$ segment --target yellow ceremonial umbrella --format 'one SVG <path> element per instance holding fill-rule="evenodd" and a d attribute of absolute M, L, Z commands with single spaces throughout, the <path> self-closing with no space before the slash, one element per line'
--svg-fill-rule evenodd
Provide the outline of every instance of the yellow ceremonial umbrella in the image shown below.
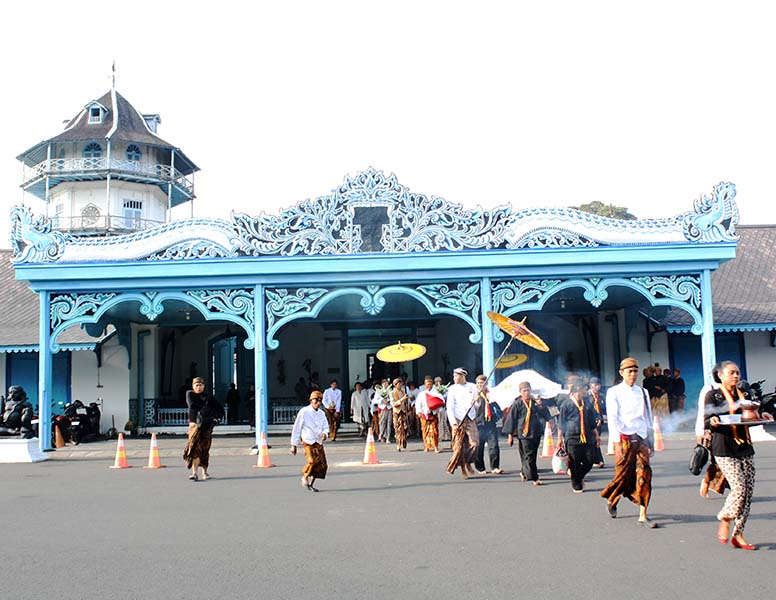
<path fill-rule="evenodd" d="M 535 349 L 545 352 L 549 351 L 547 344 L 538 336 L 525 326 L 525 317 L 519 322 L 498 313 L 488 311 L 487 315 L 492 322 L 498 326 L 501 330 L 510 335 L 512 339 L 516 339 Z"/>
<path fill-rule="evenodd" d="M 414 360 L 423 356 L 426 352 L 426 347 L 420 344 L 406 343 L 399 342 L 398 344 L 384 347 L 378 351 L 376 357 L 381 361 L 391 363 L 400 363 Z"/>
<path fill-rule="evenodd" d="M 497 369 L 508 368 L 514 367 L 519 365 L 523 363 L 528 359 L 527 355 L 523 354 L 505 354 L 501 359 L 497 361 L 496 366 Z"/>

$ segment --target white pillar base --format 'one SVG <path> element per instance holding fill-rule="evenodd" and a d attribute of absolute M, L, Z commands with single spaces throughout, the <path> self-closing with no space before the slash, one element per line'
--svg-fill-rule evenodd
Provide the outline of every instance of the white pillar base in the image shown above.
<path fill-rule="evenodd" d="M 0 438 L 0 463 L 32 463 L 47 460 L 50 458 L 40 451 L 38 438 L 25 439 L 17 438 Z"/>

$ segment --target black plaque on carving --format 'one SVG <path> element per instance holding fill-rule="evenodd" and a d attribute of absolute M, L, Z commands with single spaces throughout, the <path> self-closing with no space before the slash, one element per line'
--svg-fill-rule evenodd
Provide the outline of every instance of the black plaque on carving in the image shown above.
<path fill-rule="evenodd" d="M 387 207 L 383 206 L 371 206 L 367 207 L 354 207 L 354 213 L 353 224 L 360 226 L 362 245 L 361 243 L 360 252 L 379 252 L 383 251 L 381 241 L 383 226 L 388 224 L 388 218 Z"/>

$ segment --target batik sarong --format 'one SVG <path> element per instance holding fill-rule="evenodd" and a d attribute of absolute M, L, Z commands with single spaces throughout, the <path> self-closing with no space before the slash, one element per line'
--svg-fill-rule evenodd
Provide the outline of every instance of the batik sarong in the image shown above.
<path fill-rule="evenodd" d="M 434 450 L 438 447 L 439 438 L 438 427 L 438 420 L 436 415 L 431 414 L 427 417 L 421 416 L 420 419 L 421 423 L 424 448 L 429 451 Z"/>
<path fill-rule="evenodd" d="M 186 463 L 187 468 L 191 469 L 195 459 L 199 461 L 199 465 L 206 471 L 209 465 L 209 454 L 212 442 L 212 428 L 204 429 L 193 423 L 189 423 L 188 441 L 183 453 L 183 458 Z"/>
<path fill-rule="evenodd" d="M 648 507 L 651 494 L 652 471 L 650 465 L 650 449 L 646 441 L 634 435 L 635 439 L 620 443 L 615 443 L 615 451 L 616 457 L 614 477 L 601 493 L 601 497 L 606 498 L 610 504 L 615 505 L 623 496 L 640 506 Z"/>
<path fill-rule="evenodd" d="M 325 479 L 328 467 L 325 452 L 321 443 L 315 443 L 311 445 L 303 442 L 303 446 L 307 462 L 302 471 L 303 477 L 311 476 L 317 479 Z"/>
<path fill-rule="evenodd" d="M 452 446 L 453 454 L 447 466 L 447 471 L 452 474 L 459 465 L 463 469 L 463 464 L 470 464 L 474 462 L 479 441 L 478 431 L 476 425 L 472 420 L 465 418 L 461 424 L 453 429 L 452 440 Z"/>

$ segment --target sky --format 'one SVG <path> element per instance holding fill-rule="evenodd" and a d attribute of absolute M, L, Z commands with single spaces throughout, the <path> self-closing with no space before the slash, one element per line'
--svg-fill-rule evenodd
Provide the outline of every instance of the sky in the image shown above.
<path fill-rule="evenodd" d="M 15 157 L 38 142 L 60 133 L 63 122 L 111 88 L 111 64 L 116 61 L 116 89 L 141 112 L 161 114 L 160 136 L 183 151 L 202 170 L 195 175 L 194 216 L 229 218 L 230 211 L 274 214 L 305 199 L 329 194 L 347 176 L 371 167 L 392 174 L 413 192 L 441 197 L 469 208 L 575 206 L 594 201 L 623 206 L 639 218 L 670 217 L 692 210 L 693 201 L 722 181 L 735 182 L 741 224 L 775 224 L 774 171 L 776 160 L 775 11 L 765 2 L 669 1 L 636 2 L 402 1 L 167 2 L 95 3 L 5 2 L 0 10 L 0 56 L 4 85 L 0 100 L 4 117 L 0 145 L 0 215 L 22 201 L 22 167 Z M 8 218 L 0 218 L 0 246 L 8 248 Z M 46 212 L 43 203 L 28 196 L 23 199 L 36 212 Z"/>

